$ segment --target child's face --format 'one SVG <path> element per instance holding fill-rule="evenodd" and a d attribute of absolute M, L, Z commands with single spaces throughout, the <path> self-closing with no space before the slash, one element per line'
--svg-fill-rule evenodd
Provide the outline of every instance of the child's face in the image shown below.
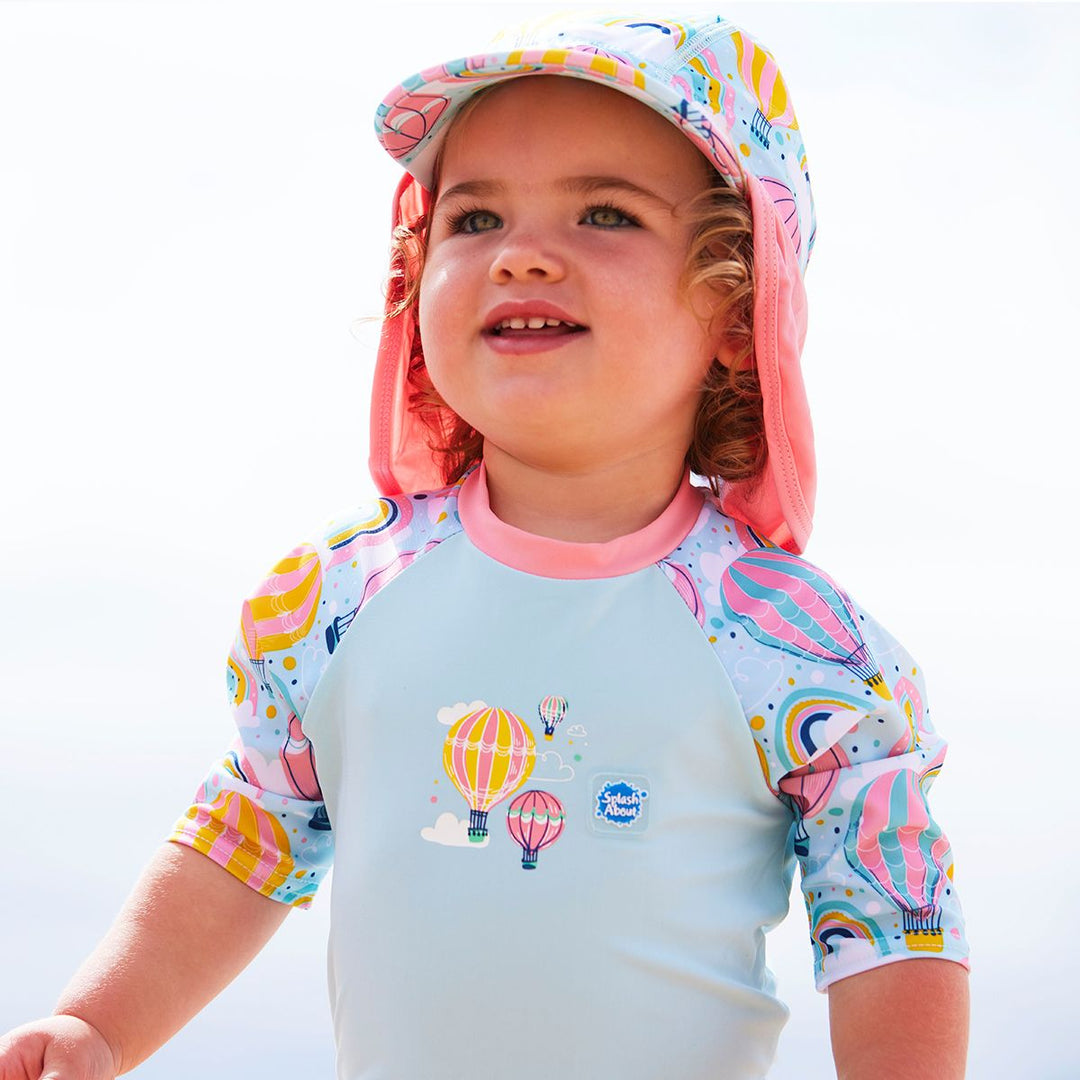
<path fill-rule="evenodd" d="M 531 77 L 507 82 L 487 95 L 450 132 L 444 154 L 419 299 L 420 327 L 428 373 L 447 404 L 502 450 L 529 464 L 568 469 L 609 465 L 663 452 L 681 460 L 690 443 L 701 383 L 715 353 L 680 284 L 685 269 L 690 231 L 676 209 L 710 184 L 711 168 L 693 145 L 663 118 L 617 91 L 567 77 Z"/>

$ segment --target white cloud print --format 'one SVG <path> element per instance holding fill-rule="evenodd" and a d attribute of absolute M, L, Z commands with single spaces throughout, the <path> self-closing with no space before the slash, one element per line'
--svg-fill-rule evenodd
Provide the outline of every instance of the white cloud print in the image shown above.
<path fill-rule="evenodd" d="M 487 703 L 481 700 L 477 700 L 467 704 L 460 702 L 453 705 L 440 708 L 436 714 L 439 723 L 450 727 L 458 720 L 472 712 L 487 708 Z"/>
<path fill-rule="evenodd" d="M 587 736 L 587 731 L 583 725 L 579 723 L 572 725 L 565 730 L 566 736 L 573 738 L 583 738 Z"/>
<path fill-rule="evenodd" d="M 568 782 L 574 779 L 575 773 L 573 767 L 563 762 L 561 757 L 556 751 L 546 751 L 541 756 L 530 778 L 530 783 L 541 781 L 548 783 Z"/>
<path fill-rule="evenodd" d="M 456 847 L 481 848 L 487 846 L 491 836 L 485 836 L 482 841 L 476 842 L 470 841 L 468 835 L 468 819 L 458 819 L 453 812 L 444 812 L 438 817 L 434 826 L 421 829 L 420 834 L 424 840 L 445 846 Z"/>

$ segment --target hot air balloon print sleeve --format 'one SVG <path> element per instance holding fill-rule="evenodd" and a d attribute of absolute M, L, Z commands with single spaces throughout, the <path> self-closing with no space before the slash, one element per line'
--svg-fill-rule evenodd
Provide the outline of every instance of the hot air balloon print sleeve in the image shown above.
<path fill-rule="evenodd" d="M 243 603 L 238 634 L 227 660 L 227 688 L 238 733 L 229 752 L 209 772 L 190 807 L 176 825 L 170 839 L 200 851 L 261 894 L 299 907 L 308 904 L 330 864 L 331 833 L 318 781 L 312 748 L 302 731 L 303 708 L 322 667 L 312 634 L 320 601 L 324 572 L 317 549 L 304 543 L 278 562 L 253 596 Z"/>
<path fill-rule="evenodd" d="M 239 630 L 227 661 L 227 689 L 237 733 L 230 751 L 211 769 L 169 838 L 203 853 L 263 895 L 294 906 L 308 906 L 332 862 L 333 834 L 318 776 L 314 748 L 302 727 L 307 707 L 342 638 L 363 606 L 421 554 L 434 548 L 457 521 L 452 492 L 397 499 L 379 499 L 331 522 L 317 543 L 297 546 L 276 564 L 252 596 L 242 604 Z"/>
<path fill-rule="evenodd" d="M 815 980 L 820 991 L 836 980 L 891 962 L 912 957 L 946 958 L 968 966 L 963 920 L 953 881 L 953 858 L 950 843 L 930 812 L 927 796 L 944 760 L 946 744 L 931 725 L 921 670 L 902 646 L 867 614 L 828 575 L 802 559 L 772 546 L 747 549 L 725 567 L 714 592 L 720 602 L 717 639 L 752 731 L 762 772 L 771 790 L 792 809 L 795 845 L 815 956 Z"/>

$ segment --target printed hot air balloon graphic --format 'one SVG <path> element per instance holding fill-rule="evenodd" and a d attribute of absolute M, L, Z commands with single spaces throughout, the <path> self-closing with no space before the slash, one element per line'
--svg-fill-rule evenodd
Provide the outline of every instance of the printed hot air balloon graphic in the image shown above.
<path fill-rule="evenodd" d="M 779 69 L 771 54 L 742 32 L 734 32 L 732 37 L 736 50 L 738 71 L 746 87 L 756 98 L 758 107 L 751 125 L 751 131 L 765 149 L 769 149 L 771 131 L 774 123 L 792 129 L 798 128 L 791 100 Z"/>
<path fill-rule="evenodd" d="M 909 677 L 901 676 L 892 687 L 893 695 L 907 723 L 907 729 L 890 750 L 889 756 L 895 756 L 918 749 L 921 744 L 920 738 L 922 734 L 932 734 L 932 729 L 926 720 L 923 699 L 919 688 Z"/>
<path fill-rule="evenodd" d="M 218 793 L 209 805 L 202 804 L 190 807 L 185 818 L 176 826 L 175 834 L 201 853 L 219 856 L 219 861 L 237 877 L 267 897 L 287 880 L 295 865 L 289 841 L 284 829 L 275 817 L 246 796 L 236 791 L 225 790 Z M 237 844 L 237 835 L 244 837 L 244 842 Z"/>
<path fill-rule="evenodd" d="M 562 833 L 565 821 L 564 809 L 558 799 L 549 793 L 538 790 L 528 790 L 517 796 L 510 805 L 507 814 L 507 827 L 511 836 L 522 848 L 522 868 L 528 870 L 535 869 L 540 850 L 553 844 Z"/>
<path fill-rule="evenodd" d="M 276 673 L 271 673 L 270 678 L 277 687 L 277 692 L 289 709 L 286 737 L 279 751 L 279 757 L 291 790 L 296 796 L 310 801 L 321 800 L 322 794 L 317 778 L 313 746 L 303 731 L 299 712 L 292 700 L 286 683 Z M 293 658 L 289 656 L 285 658 L 285 669 Z"/>
<path fill-rule="evenodd" d="M 660 564 L 661 568 L 700 625 L 704 627 L 705 615 L 705 607 L 698 589 L 692 576 L 685 566 L 664 559 Z"/>
<path fill-rule="evenodd" d="M 804 819 L 812 817 L 825 807 L 836 785 L 839 775 L 838 770 L 851 764 L 841 747 L 833 746 L 817 759 L 815 763 L 780 779 L 779 788 L 796 812 L 796 830 L 794 838 L 794 851 L 797 856 L 805 857 L 809 856 L 809 838 Z"/>
<path fill-rule="evenodd" d="M 487 818 L 489 810 L 524 785 L 535 766 L 535 740 L 528 726 L 514 713 L 494 707 L 486 707 L 469 713 L 453 724 L 444 741 L 443 762 L 446 773 L 470 806 L 469 840 L 478 844 L 488 835 Z"/>
<path fill-rule="evenodd" d="M 241 631 L 248 654 L 264 685 L 272 692 L 267 684 L 265 668 L 265 654 L 286 649 L 307 635 L 314 623 L 321 593 L 322 567 L 314 547 L 305 544 L 296 548 L 276 564 L 256 594 L 244 603 L 241 616 Z"/>
<path fill-rule="evenodd" d="M 744 554 L 730 565 L 721 579 L 721 597 L 724 610 L 729 619 L 738 619 L 753 637 L 764 644 L 809 660 L 838 663 L 853 673 L 884 699 L 891 700 L 891 695 L 872 652 L 862 639 L 857 617 L 848 597 L 827 574 L 780 549 L 765 549 Z"/>
<path fill-rule="evenodd" d="M 544 738 L 550 742 L 553 738 L 555 729 L 564 718 L 568 707 L 566 698 L 554 695 L 550 695 L 543 698 L 538 706 L 538 713 L 544 727 Z"/>
<path fill-rule="evenodd" d="M 793 250 L 797 256 L 801 254 L 802 239 L 796 199 L 790 187 L 782 181 L 771 177 L 761 177 L 761 184 L 770 197 L 780 219 L 792 242 Z"/>
<path fill-rule="evenodd" d="M 396 159 L 404 156 L 415 150 L 429 133 L 449 104 L 449 99 L 441 95 L 410 93 L 399 98 L 392 107 L 383 112 L 385 106 L 380 108 L 380 135 L 389 153 Z"/>
<path fill-rule="evenodd" d="M 848 863 L 887 901 L 902 912 L 905 943 L 909 951 L 940 952 L 943 946 L 940 898 L 951 875 L 952 860 L 950 843 L 932 818 L 916 775 L 912 770 L 903 769 L 877 777 L 861 791 L 854 802 L 844 848 Z"/>
<path fill-rule="evenodd" d="M 373 571 L 365 580 L 359 600 L 354 607 L 343 615 L 335 616 L 326 627 L 324 636 L 328 653 L 333 654 L 358 613 L 364 604 L 399 573 L 419 557 L 439 544 L 442 540 L 437 538 L 428 541 L 421 549 L 401 552 L 388 563 Z"/>
<path fill-rule="evenodd" d="M 313 747 L 310 741 L 303 732 L 300 718 L 293 711 L 288 718 L 287 739 L 278 753 L 291 789 L 297 796 L 310 801 L 320 800 L 322 796 L 317 777 Z"/>
<path fill-rule="evenodd" d="M 935 754 L 923 767 L 918 770 L 917 776 L 919 787 L 925 796 L 929 791 L 934 781 L 941 771 L 947 751 L 947 745 L 941 741 Z"/>

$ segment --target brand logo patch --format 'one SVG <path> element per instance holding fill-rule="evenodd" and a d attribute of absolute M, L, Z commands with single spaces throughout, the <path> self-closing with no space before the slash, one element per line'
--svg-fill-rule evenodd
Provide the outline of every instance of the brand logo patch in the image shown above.
<path fill-rule="evenodd" d="M 650 783 L 645 777 L 607 774 L 593 777 L 592 784 L 593 828 L 600 832 L 640 833 L 647 827 Z"/>

